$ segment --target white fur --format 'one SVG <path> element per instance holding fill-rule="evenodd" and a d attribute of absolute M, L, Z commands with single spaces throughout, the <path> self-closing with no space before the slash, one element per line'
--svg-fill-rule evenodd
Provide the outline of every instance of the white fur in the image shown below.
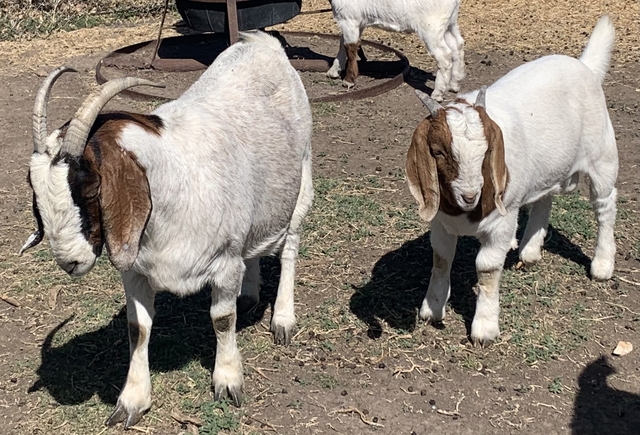
<path fill-rule="evenodd" d="M 259 257 L 282 252 L 282 271 L 272 321 L 277 341 L 288 341 L 295 323 L 293 300 L 294 276 L 302 221 L 310 207 L 313 196 L 311 173 L 311 111 L 302 82 L 276 39 L 261 32 L 243 34 L 241 41 L 227 49 L 179 99 L 160 106 L 153 113 L 161 118 L 164 126 L 159 137 L 130 122 L 120 133 L 119 146 L 135 155 L 145 169 L 150 188 L 152 210 L 141 239 L 139 252 L 131 270 L 123 272 L 128 321 L 146 333 L 146 340 L 131 348 L 131 361 L 126 383 L 115 409 L 124 408 L 129 418 L 149 408 L 151 401 L 147 348 L 153 317 L 153 301 L 156 291 L 168 291 L 182 296 L 197 292 L 208 284 L 212 289 L 211 317 L 217 337 L 216 363 L 212 379 L 217 393 L 241 394 L 242 388 L 242 364 L 235 340 L 236 300 L 242 289 L 256 298 L 259 288 Z M 64 165 L 53 166 L 51 170 L 61 172 L 47 182 L 33 175 L 45 172 L 36 168 L 50 163 L 34 156 L 31 171 L 47 234 L 57 255 L 64 255 L 64 261 L 79 261 L 79 222 L 78 212 L 71 200 Z M 231 327 L 219 329 L 215 324 L 224 325 L 227 320 Z M 246 268 L 248 281 L 242 285 Z M 49 189 L 57 194 L 42 193 Z"/>
<path fill-rule="evenodd" d="M 359 42 L 363 30 L 367 27 L 377 27 L 396 32 L 416 32 L 426 46 L 428 52 L 434 56 L 438 68 L 435 85 L 432 97 L 441 102 L 444 94 L 448 89 L 458 92 L 459 83 L 464 77 L 464 42 L 457 23 L 460 4 L 460 0 L 331 0 L 333 15 L 342 33 L 342 38 L 338 55 L 327 74 L 333 78 L 340 78 L 340 72 L 345 69 L 346 55 L 344 44 L 353 44 Z"/>
<path fill-rule="evenodd" d="M 507 213 L 504 217 L 496 210 L 477 223 L 471 223 L 465 215 L 449 216 L 439 210 L 432 224 L 432 245 L 435 253 L 446 261 L 438 268 L 434 267 L 430 284 L 420 314 L 427 320 L 440 320 L 444 315 L 444 305 L 450 291 L 448 275 L 455 250 L 456 235 L 472 235 L 479 238 L 481 247 L 475 262 L 479 275 L 494 274 L 494 279 L 479 280 L 479 294 L 471 334 L 472 339 L 482 342 L 498 337 L 499 276 L 506 254 L 514 245 L 519 207 L 533 203 L 519 255 L 524 263 L 539 261 L 546 232 L 553 195 L 573 190 L 580 174 L 586 174 L 591 179 L 591 197 L 598 223 L 598 233 L 591 274 L 594 279 L 609 279 L 614 269 L 615 244 L 613 232 L 616 210 L 616 190 L 614 186 L 619 168 L 615 136 L 609 116 L 601 83 L 607 68 L 614 37 L 614 30 L 609 17 L 605 15 L 595 28 L 587 49 L 580 60 L 560 55 L 546 56 L 516 68 L 488 88 L 486 94 L 486 112 L 502 130 L 505 147 L 505 159 L 509 174 L 509 181 L 503 200 Z M 482 126 L 471 113 L 478 91 L 459 96 L 469 104 L 462 114 L 449 109 L 447 119 L 453 138 L 453 153 L 461 170 L 454 186 L 457 201 L 460 192 L 481 188 L 482 150 L 487 148 L 479 138 L 483 135 Z M 460 109 L 464 104 L 452 103 Z"/>
<path fill-rule="evenodd" d="M 457 204 L 463 211 L 472 211 L 478 203 L 484 182 L 482 174 L 482 163 L 488 147 L 486 139 L 478 112 L 467 104 L 454 103 L 449 105 L 459 110 L 447 110 L 447 123 L 450 129 L 453 140 L 451 147 L 452 156 L 458 164 L 458 177 L 450 184 Z M 475 196 L 475 201 L 469 205 L 463 199 L 463 195 Z"/>
<path fill-rule="evenodd" d="M 97 258 L 91 246 L 85 238 L 82 232 L 80 211 L 73 201 L 69 187 L 68 180 L 69 167 L 66 163 L 52 164 L 52 155 L 33 153 L 30 164 L 30 176 L 32 185 L 38 200 L 38 206 L 50 243 L 54 255 L 58 264 L 66 271 L 75 275 L 80 275 L 88 272 L 94 265 Z M 58 138 L 59 131 L 55 130 L 49 137 L 47 142 L 52 148 L 59 147 Z"/>

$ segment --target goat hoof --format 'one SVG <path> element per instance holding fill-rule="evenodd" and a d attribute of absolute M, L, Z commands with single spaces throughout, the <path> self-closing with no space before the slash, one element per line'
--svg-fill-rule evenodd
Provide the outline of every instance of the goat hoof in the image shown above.
<path fill-rule="evenodd" d="M 331 70 L 331 69 L 326 73 L 327 77 L 334 79 L 339 79 L 341 74 L 341 72 L 339 71 Z"/>
<path fill-rule="evenodd" d="M 141 419 L 144 413 L 139 411 L 135 411 L 129 412 L 119 401 L 115 409 L 105 423 L 108 426 L 113 426 L 121 422 L 124 422 L 124 430 L 136 425 Z"/>
<path fill-rule="evenodd" d="M 242 386 L 221 386 L 214 388 L 214 400 L 219 401 L 223 400 L 227 397 L 229 397 L 233 404 L 237 407 L 241 407 L 242 401 Z"/>
<path fill-rule="evenodd" d="M 274 341 L 276 345 L 281 345 L 288 346 L 291 341 L 291 330 L 287 330 L 284 326 L 276 326 L 273 331 L 274 335 Z"/>
<path fill-rule="evenodd" d="M 473 336 L 470 340 L 473 346 L 473 347 L 486 348 L 484 349 L 491 347 L 495 340 L 491 339 L 474 339 Z"/>
<path fill-rule="evenodd" d="M 250 296 L 242 295 L 238 297 L 236 305 L 237 307 L 237 311 L 238 315 L 246 314 L 258 305 L 259 299 Z"/>
<path fill-rule="evenodd" d="M 344 80 L 343 79 L 342 85 L 348 89 L 349 90 L 350 90 L 355 87 L 355 83 Z"/>

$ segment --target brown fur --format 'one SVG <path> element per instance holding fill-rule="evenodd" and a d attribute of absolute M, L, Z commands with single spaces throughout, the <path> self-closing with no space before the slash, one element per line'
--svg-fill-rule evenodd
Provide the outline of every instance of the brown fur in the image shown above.
<path fill-rule="evenodd" d="M 406 173 L 410 188 L 419 205 L 419 215 L 427 221 L 431 221 L 439 209 L 449 216 L 458 216 L 465 213 L 457 204 L 450 188 L 451 182 L 457 178 L 459 169 L 451 154 L 452 137 L 446 119 L 446 110 L 459 110 L 451 107 L 439 111 L 435 118 L 427 118 L 415 129 L 407 157 Z M 501 130 L 488 116 L 483 108 L 479 106 L 478 111 L 483 125 L 488 144 L 488 149 L 483 162 L 482 171 L 484 183 L 479 202 L 476 208 L 467 214 L 470 222 L 478 222 L 487 216 L 496 209 L 497 203 L 502 204 L 502 198 L 508 182 L 508 173 L 504 158 L 504 145 Z M 440 153 L 441 157 L 436 156 Z"/>
<path fill-rule="evenodd" d="M 89 141 L 83 156 L 100 176 L 99 202 L 100 206 L 102 227 L 110 258 L 115 267 L 120 270 L 125 270 L 131 267 L 137 255 L 140 240 L 151 211 L 151 203 L 150 190 L 144 169 L 138 162 L 136 156 L 120 147 L 118 142 L 122 129 L 133 121 L 152 134 L 159 134 L 162 127 L 151 117 L 135 114 L 115 113 L 100 116 L 92 128 L 97 129 Z"/>
<path fill-rule="evenodd" d="M 129 342 L 132 350 L 136 349 L 140 345 L 146 340 L 146 333 L 143 328 L 140 327 L 138 323 L 129 322 L 128 325 Z"/>
<path fill-rule="evenodd" d="M 478 206 L 470 213 L 469 218 L 471 222 L 478 222 L 495 210 L 498 203 L 502 205 L 502 199 L 508 183 L 508 172 L 505 161 L 503 136 L 500 128 L 488 115 L 482 106 L 476 108 L 483 124 L 485 136 L 488 144 L 488 149 L 483 161 L 482 172 L 484 180 L 484 184 Z"/>
<path fill-rule="evenodd" d="M 358 42 L 353 44 L 345 44 L 345 48 L 347 59 L 346 74 L 344 80 L 346 82 L 355 84 L 355 81 L 359 74 L 357 59 L 358 50 L 360 45 Z"/>

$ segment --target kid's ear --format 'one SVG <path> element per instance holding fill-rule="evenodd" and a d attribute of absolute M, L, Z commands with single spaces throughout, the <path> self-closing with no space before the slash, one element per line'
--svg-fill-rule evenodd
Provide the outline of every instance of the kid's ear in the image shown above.
<path fill-rule="evenodd" d="M 439 202 L 440 196 L 436 162 L 429 149 L 427 140 L 428 134 L 431 124 L 429 120 L 425 119 L 418 125 L 413 134 L 412 141 L 407 154 L 406 167 L 406 175 L 410 191 L 416 200 L 419 206 L 419 216 L 429 223 L 434 218 L 439 208 Z"/>

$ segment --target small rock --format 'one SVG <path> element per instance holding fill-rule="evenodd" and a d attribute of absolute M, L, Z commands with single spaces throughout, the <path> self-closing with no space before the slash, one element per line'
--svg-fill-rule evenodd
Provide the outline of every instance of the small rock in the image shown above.
<path fill-rule="evenodd" d="M 349 393 L 345 390 L 342 390 L 340 394 L 342 395 L 340 396 L 345 396 Z"/>
<path fill-rule="evenodd" d="M 414 391 L 414 388 L 411 386 L 409 386 L 407 390 L 407 391 L 412 392 Z"/>
<path fill-rule="evenodd" d="M 618 356 L 624 356 L 630 353 L 633 349 L 633 345 L 629 342 L 623 341 L 619 341 L 616 347 L 613 351 L 613 355 Z"/>

